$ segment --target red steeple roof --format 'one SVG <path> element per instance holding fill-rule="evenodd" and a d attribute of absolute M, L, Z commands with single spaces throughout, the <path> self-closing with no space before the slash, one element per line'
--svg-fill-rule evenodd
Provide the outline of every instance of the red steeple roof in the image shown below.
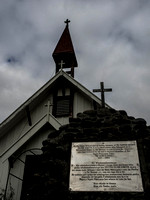
<path fill-rule="evenodd" d="M 68 26 L 67 24 L 59 40 L 53 53 L 53 56 L 60 53 L 65 52 L 74 53 L 74 50 L 71 38 L 68 27 Z"/>
<path fill-rule="evenodd" d="M 67 20 L 65 21 L 66 25 L 66 26 L 58 42 L 52 55 L 56 64 L 56 73 L 60 68 L 59 64 L 62 60 L 64 63 L 63 69 L 64 68 L 72 68 L 77 67 L 77 62 L 73 46 L 70 34 L 69 29 L 68 23 L 71 21 Z"/>

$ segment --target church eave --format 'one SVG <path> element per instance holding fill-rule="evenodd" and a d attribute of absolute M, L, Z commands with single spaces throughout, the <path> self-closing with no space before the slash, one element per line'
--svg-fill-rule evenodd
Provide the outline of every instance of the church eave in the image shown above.
<path fill-rule="evenodd" d="M 29 140 L 43 128 L 43 127 L 48 125 L 50 127 L 55 129 L 53 130 L 58 130 L 61 125 L 56 118 L 55 119 L 52 115 L 48 116 L 50 117 L 51 124 L 48 120 L 47 122 L 47 115 L 44 115 L 37 123 L 28 130 L 19 138 L 13 143 L 11 144 L 9 148 L 5 149 L 0 155 L 1 158 L 2 156 L 2 160 L 3 162 L 7 159 L 15 152 L 25 143 Z"/>
<path fill-rule="evenodd" d="M 38 99 L 40 95 L 41 95 L 52 87 L 52 84 L 56 81 L 59 76 L 61 76 L 61 72 L 59 73 L 58 73 L 51 79 L 45 84 L 36 92 L 28 99 L 21 105 L 9 116 L 0 124 L 0 137 L 2 136 L 2 132 L 5 132 L 12 127 L 13 124 L 16 123 L 27 114 L 25 112 L 27 106 L 33 105 L 31 104 Z"/>

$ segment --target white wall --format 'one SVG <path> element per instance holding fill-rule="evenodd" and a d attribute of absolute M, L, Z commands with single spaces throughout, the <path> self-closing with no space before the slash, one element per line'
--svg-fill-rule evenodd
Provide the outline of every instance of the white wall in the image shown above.
<path fill-rule="evenodd" d="M 37 148 L 41 149 L 42 145 L 42 141 L 44 141 L 50 133 L 50 132 L 54 130 L 53 127 L 52 129 L 42 130 L 38 133 L 25 144 L 16 152 L 15 151 L 14 157 L 16 157 L 26 150 L 30 150 L 30 149 Z M 22 181 L 16 178 L 11 175 L 9 175 L 9 178 L 7 190 L 8 195 L 8 197 L 13 190 L 14 194 L 14 200 L 19 200 L 20 198 L 22 186 Z M 23 179 L 24 170 L 24 166 L 25 166 L 20 160 L 16 160 L 13 166 L 13 168 L 11 168 L 10 173 L 11 173 L 20 178 Z M 2 170 L 0 174 L 2 178 L 1 185 L 0 187 L 4 189 L 5 189 L 6 186 L 6 182 L 8 174 L 8 160 L 6 160 L 1 167 Z M 27 155 L 33 155 L 31 152 L 27 151 L 28 152 L 24 153 L 20 156 L 19 157 L 21 160 L 25 162 L 26 156 Z M 37 155 L 42 153 L 42 151 L 40 150 L 32 150 Z"/>
<path fill-rule="evenodd" d="M 82 93 L 77 93 L 77 91 L 74 95 L 74 104 L 73 108 L 74 107 L 73 115 L 75 118 L 77 114 L 81 112 L 81 113 L 86 110 L 90 110 L 93 109 L 93 100 L 89 99 L 81 94 Z"/>
<path fill-rule="evenodd" d="M 23 135 L 31 128 L 28 123 L 27 117 L 25 115 L 25 118 L 21 119 L 16 125 L 3 136 L 0 141 L 0 156 L 4 152 Z M 77 113 L 87 110 L 93 109 L 93 100 L 82 94 L 82 93 L 77 92 L 74 94 L 73 109 L 73 117 L 76 117 Z M 15 156 L 23 151 L 33 148 L 41 148 L 42 146 L 42 141 L 45 140 L 50 132 L 51 131 L 47 129 L 45 130 L 46 129 L 42 130 L 38 133 L 20 148 L 18 146 L 18 151 L 14 153 Z M 39 102 L 38 106 L 33 110 L 32 109 L 31 114 L 32 126 L 38 122 L 43 116 L 47 114 L 47 107 L 44 105 L 47 104 L 49 99 L 53 103 L 53 99 L 52 94 L 49 93 L 43 100 Z M 8 175 L 8 160 L 6 160 L 2 159 L 5 155 L 0 157 L 0 191 L 1 193 L 1 189 L 5 189 Z M 12 176 L 9 176 L 8 189 L 8 191 L 10 191 L 10 187 L 12 187 L 14 191 L 14 198 L 15 200 L 19 200 L 20 198 L 22 183 L 21 181 L 17 179 Z M 24 167 L 23 163 L 17 160 L 14 164 L 14 168 L 12 170 L 11 168 L 11 173 L 21 178 L 23 178 Z M 67 117 L 61 117 L 56 119 L 63 125 L 69 123 L 69 118 Z M 19 157 L 24 161 L 25 161 L 26 155 L 31 154 L 28 152 Z M 52 108 L 51 106 L 50 111 L 52 114 Z M 69 95 L 69 90 L 67 90 L 67 91 Z M 38 154 L 41 151 L 37 151 Z M 50 130 L 54 130 L 53 128 Z"/>

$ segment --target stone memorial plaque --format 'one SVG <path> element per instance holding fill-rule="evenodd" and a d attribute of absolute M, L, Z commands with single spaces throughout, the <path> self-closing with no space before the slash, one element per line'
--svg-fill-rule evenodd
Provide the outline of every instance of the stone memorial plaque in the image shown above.
<path fill-rule="evenodd" d="M 70 191 L 103 191 L 138 192 L 142 192 L 143 190 L 139 161 L 136 141 L 115 141 L 113 142 L 82 142 L 78 143 L 76 142 L 72 143 L 71 161 L 70 174 Z"/>

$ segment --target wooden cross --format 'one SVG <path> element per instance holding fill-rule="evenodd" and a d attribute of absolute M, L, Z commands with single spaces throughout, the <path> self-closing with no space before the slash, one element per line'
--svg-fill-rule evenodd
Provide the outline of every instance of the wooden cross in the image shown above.
<path fill-rule="evenodd" d="M 60 63 L 57 64 L 60 65 L 60 69 L 62 70 L 63 68 L 64 63 L 65 64 L 63 61 L 62 59 Z"/>
<path fill-rule="evenodd" d="M 105 89 L 104 88 L 104 82 L 100 82 L 100 88 L 102 89 L 93 89 L 93 92 L 101 92 L 102 108 L 103 107 L 104 109 L 105 105 L 105 99 L 104 92 L 110 92 L 113 90 L 111 88 Z"/>
<path fill-rule="evenodd" d="M 66 23 L 67 27 L 68 25 L 70 22 L 71 21 L 67 19 L 67 20 L 63 22 Z"/>
<path fill-rule="evenodd" d="M 44 105 L 46 106 L 44 107 L 48 107 L 47 110 L 47 121 L 49 121 L 49 116 L 50 110 L 50 106 L 53 106 L 53 103 L 52 105 L 49 99 L 48 98 L 48 103 Z"/>

